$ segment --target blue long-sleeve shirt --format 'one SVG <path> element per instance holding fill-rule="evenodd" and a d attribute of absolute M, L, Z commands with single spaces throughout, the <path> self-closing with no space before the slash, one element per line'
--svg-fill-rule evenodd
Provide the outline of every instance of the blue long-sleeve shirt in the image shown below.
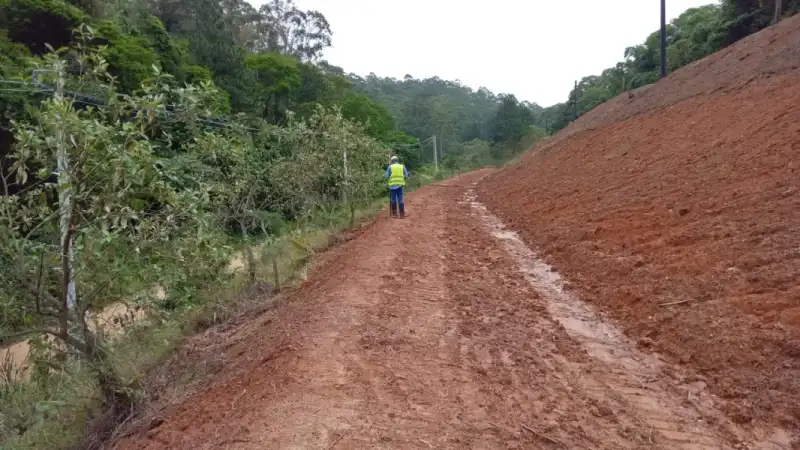
<path fill-rule="evenodd" d="M 385 177 L 388 181 L 391 175 L 391 165 L 388 165 L 386 171 Z M 405 166 L 403 164 L 404 177 L 408 179 L 409 176 L 408 172 Z M 403 186 L 390 186 L 390 189 L 395 189 L 400 188 Z"/>

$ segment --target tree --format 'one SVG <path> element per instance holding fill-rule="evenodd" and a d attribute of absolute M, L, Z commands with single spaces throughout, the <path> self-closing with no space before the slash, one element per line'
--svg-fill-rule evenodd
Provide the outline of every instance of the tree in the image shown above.
<path fill-rule="evenodd" d="M 533 124 L 533 113 L 527 108 L 519 103 L 514 95 L 500 95 L 501 103 L 490 125 L 492 139 L 494 143 L 507 142 L 505 141 L 517 142 L 523 137 L 528 126 Z"/>
<path fill-rule="evenodd" d="M 254 51 L 275 51 L 297 57 L 302 61 L 314 61 L 320 58 L 324 49 L 331 46 L 331 31 L 330 26 L 325 17 L 317 11 L 302 11 L 295 6 L 292 0 L 272 0 L 260 8 L 260 22 L 258 27 L 260 38 L 255 43 Z"/>
<path fill-rule="evenodd" d="M 356 93 L 350 93 L 340 100 L 336 102 L 341 108 L 342 115 L 347 119 L 362 124 L 365 128 L 364 130 L 367 135 L 377 139 L 383 139 L 393 128 L 393 121 L 386 109 L 374 102 L 365 95 Z"/>
<path fill-rule="evenodd" d="M 235 44 L 240 47 L 253 51 L 255 47 L 255 43 L 259 38 L 258 24 L 261 19 L 260 13 L 248 2 L 241 0 L 221 0 L 222 11 L 228 25 L 232 31 Z"/>
<path fill-rule="evenodd" d="M 419 140 L 400 131 L 392 131 L 388 132 L 383 138 L 383 142 L 390 147 L 392 154 L 398 156 L 401 162 L 410 170 L 423 166 L 430 158 L 426 160 L 423 148 Z"/>
<path fill-rule="evenodd" d="M 287 111 L 295 106 L 296 94 L 301 84 L 301 74 L 298 61 L 293 57 L 273 52 L 270 53 L 250 54 L 247 57 L 247 66 L 253 73 L 257 81 L 258 94 L 264 106 L 262 116 L 267 121 L 274 124 L 281 123 L 286 119 Z"/>
<path fill-rule="evenodd" d="M 4 160 L 13 141 L 13 134 L 10 129 L 10 121 L 26 116 L 26 107 L 29 97 L 26 93 L 10 90 L 0 89 L 0 173 L 3 166 L 10 163 Z M 0 30 L 0 79 L 9 79 L 19 76 L 26 66 L 25 60 L 30 57 L 30 53 L 24 45 L 16 43 L 10 41 L 5 30 Z"/>
<path fill-rule="evenodd" d="M 157 156 L 156 143 L 145 136 L 156 114 L 164 112 L 162 75 L 157 73 L 152 83 L 144 86 L 141 95 L 126 96 L 111 95 L 106 108 L 77 108 L 73 100 L 62 92 L 67 79 L 66 62 L 54 53 L 45 57 L 46 65 L 54 71 L 55 97 L 42 103 L 31 119 L 14 123 L 16 142 L 3 178 L 27 187 L 0 198 L 0 245 L 5 267 L 0 290 L 17 292 L 14 312 L 22 316 L 21 324 L 36 324 L 41 328 L 23 331 L 49 334 L 60 340 L 68 353 L 77 352 L 91 365 L 107 406 L 118 415 L 130 409 L 132 399 L 110 364 L 104 339 L 87 320 L 89 312 L 103 307 L 103 299 L 129 295 L 139 284 L 122 283 L 132 266 L 155 268 L 177 255 L 209 274 L 218 273 L 219 259 L 214 259 L 215 235 L 208 232 L 204 207 L 207 203 L 202 185 L 175 184 L 175 175 L 190 179 L 186 166 L 175 166 Z M 81 46 L 71 62 L 81 66 L 79 85 L 88 82 L 97 85 L 107 82 L 106 63 L 100 54 Z M 177 93 L 193 102 L 201 102 L 206 93 L 192 86 Z M 167 271 L 157 270 L 136 276 L 141 281 L 158 282 Z M 105 84 L 108 92 L 114 93 L 114 84 Z"/>
<path fill-rule="evenodd" d="M 33 54 L 40 55 L 47 52 L 47 45 L 57 48 L 67 45 L 72 41 L 72 30 L 89 18 L 81 9 L 61 0 L 0 0 L 0 29 L 6 30 L 7 35 L 10 40 L 25 45 Z"/>
<path fill-rule="evenodd" d="M 248 70 L 245 60 L 245 48 L 236 45 L 234 30 L 236 22 L 228 17 L 222 4 L 217 0 L 200 0 L 189 2 L 185 0 L 154 0 L 153 7 L 157 15 L 164 23 L 167 31 L 187 39 L 192 64 L 209 68 L 215 83 L 229 95 L 232 109 L 236 112 L 253 112 L 262 109 L 258 99 L 251 94 L 256 90 L 254 75 Z"/>

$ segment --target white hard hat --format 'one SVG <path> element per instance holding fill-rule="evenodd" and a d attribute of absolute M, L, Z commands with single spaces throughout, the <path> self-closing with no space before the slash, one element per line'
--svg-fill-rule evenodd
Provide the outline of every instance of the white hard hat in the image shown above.
<path fill-rule="evenodd" d="M 398 161 L 398 157 L 396 156 L 392 156 L 390 160 L 392 161 L 390 162 L 396 162 Z"/>

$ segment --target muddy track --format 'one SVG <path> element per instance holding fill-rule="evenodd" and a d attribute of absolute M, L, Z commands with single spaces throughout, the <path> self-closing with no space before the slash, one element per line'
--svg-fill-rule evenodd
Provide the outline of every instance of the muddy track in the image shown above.
<path fill-rule="evenodd" d="M 119 446 L 125 449 L 427 449 L 431 448 L 540 449 L 778 449 L 789 448 L 785 441 L 771 440 L 772 431 L 743 429 L 732 424 L 700 383 L 687 382 L 691 377 L 665 365 L 657 356 L 641 353 L 595 310 L 564 290 L 559 278 L 476 200 L 473 186 L 486 172 L 477 172 L 419 190 L 408 198 L 409 217 L 404 221 L 383 217 L 355 238 L 326 254 L 312 273 L 312 281 L 238 333 L 227 366 L 184 401 L 165 411 L 159 426 L 126 439 Z"/>

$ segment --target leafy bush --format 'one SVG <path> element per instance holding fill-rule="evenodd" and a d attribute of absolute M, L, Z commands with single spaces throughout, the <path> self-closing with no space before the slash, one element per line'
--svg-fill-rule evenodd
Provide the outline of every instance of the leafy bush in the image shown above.
<path fill-rule="evenodd" d="M 63 0 L 0 0 L 0 29 L 7 30 L 9 39 L 23 44 L 35 54 L 44 54 L 47 50 L 46 44 L 58 48 L 71 42 L 73 29 L 88 19 L 87 15 L 80 9 Z"/>

